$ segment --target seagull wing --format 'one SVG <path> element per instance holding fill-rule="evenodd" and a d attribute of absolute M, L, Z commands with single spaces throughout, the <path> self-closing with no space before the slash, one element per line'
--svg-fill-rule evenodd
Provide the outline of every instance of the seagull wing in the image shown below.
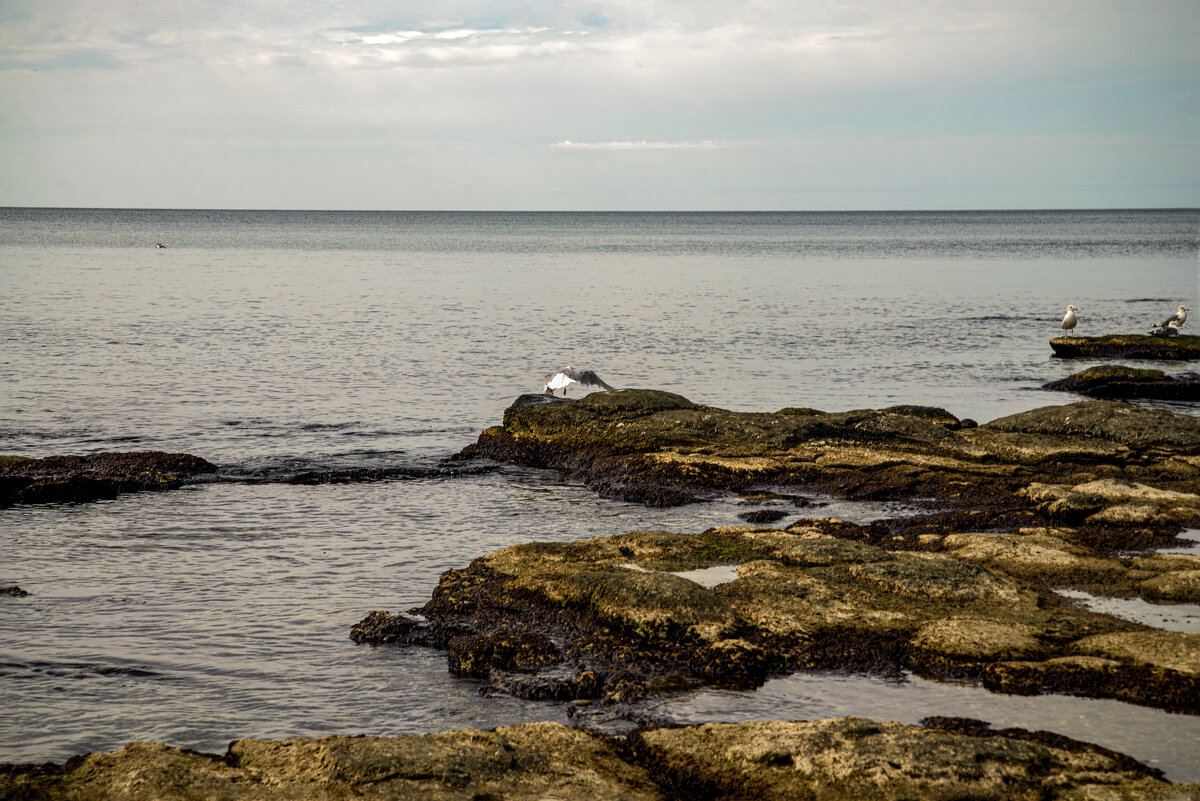
<path fill-rule="evenodd" d="M 560 371 L 570 378 L 579 383 L 586 386 L 596 386 L 609 391 L 615 390 L 614 388 L 606 383 L 592 370 L 576 370 L 568 368 L 567 370 Z"/>
<path fill-rule="evenodd" d="M 577 371 L 565 370 L 560 370 L 547 375 L 545 381 L 544 392 L 551 392 L 555 390 L 563 388 L 577 381 L 569 373 Z"/>

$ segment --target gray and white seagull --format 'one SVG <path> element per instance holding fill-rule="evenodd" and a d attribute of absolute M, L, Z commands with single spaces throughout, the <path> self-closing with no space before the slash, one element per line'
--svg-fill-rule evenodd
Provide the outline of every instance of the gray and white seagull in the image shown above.
<path fill-rule="evenodd" d="M 615 389 L 606 383 L 592 370 L 578 370 L 569 365 L 568 366 L 546 376 L 543 390 L 544 394 L 554 395 L 556 390 L 561 389 L 565 398 L 568 385 L 577 383 L 583 386 L 594 386 L 604 390 L 611 391 Z"/>
<path fill-rule="evenodd" d="M 1163 321 L 1157 324 L 1157 328 L 1164 328 L 1170 326 L 1178 328 L 1184 324 L 1187 318 L 1187 313 L 1190 309 L 1184 305 L 1180 305 L 1176 313 L 1172 315 Z"/>

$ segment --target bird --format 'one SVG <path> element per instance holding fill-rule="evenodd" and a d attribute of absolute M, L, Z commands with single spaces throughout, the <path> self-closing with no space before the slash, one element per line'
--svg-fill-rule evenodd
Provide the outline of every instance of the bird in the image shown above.
<path fill-rule="evenodd" d="M 594 386 L 604 390 L 611 391 L 615 389 L 606 383 L 592 370 L 578 370 L 569 365 L 568 366 L 546 376 L 543 390 L 544 394 L 554 395 L 556 390 L 561 389 L 565 398 L 568 385 L 576 383 L 585 386 Z"/>
<path fill-rule="evenodd" d="M 156 244 L 156 249 L 165 249 L 166 247 L 165 245 L 160 242 Z"/>
<path fill-rule="evenodd" d="M 1075 312 L 1079 310 L 1073 305 L 1068 305 L 1066 312 L 1061 323 L 1061 326 L 1069 335 L 1075 327 L 1077 323 L 1077 318 Z"/>
<path fill-rule="evenodd" d="M 1177 328 L 1183 325 L 1187 318 L 1188 306 L 1180 305 L 1176 313 L 1157 324 L 1157 328 L 1162 329 L 1169 326 Z"/>

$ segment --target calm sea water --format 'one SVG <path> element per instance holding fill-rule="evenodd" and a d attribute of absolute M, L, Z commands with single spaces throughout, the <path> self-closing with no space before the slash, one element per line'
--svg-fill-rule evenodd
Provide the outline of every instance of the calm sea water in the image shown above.
<path fill-rule="evenodd" d="M 838 410 L 917 402 L 981 420 L 1074 398 L 1038 388 L 1087 365 L 1052 360 L 1049 345 L 1067 303 L 1080 307 L 1080 335 L 1144 330 L 1182 303 L 1198 309 L 1200 211 L 723 214 L 347 213 L 0 209 L 0 453 L 35 455 L 160 448 L 199 454 L 233 474 L 275 478 L 313 467 L 435 467 L 474 439 L 519 393 L 540 390 L 542 375 L 565 364 L 592 368 L 614 386 L 661 388 L 728 409 L 759 410 L 804 406 Z M 477 684 L 448 676 L 443 654 L 418 649 L 355 647 L 348 628 L 373 609 L 401 610 L 424 603 L 442 571 L 516 541 L 602 536 L 647 527 L 690 532 L 737 521 L 737 500 L 660 511 L 606 500 L 553 474 L 509 468 L 480 475 L 313 487 L 271 483 L 224 483 L 87 504 L 0 509 L 0 585 L 19 584 L 29 598 L 0 598 L 0 761 L 51 761 L 144 738 L 216 752 L 237 737 L 422 732 L 567 718 L 563 706 L 481 696 Z M 1190 743 L 1200 742 L 1197 719 L 1075 698 L 1033 699 L 1013 723 L 1013 706 L 979 688 L 851 676 L 781 679 L 733 704 L 718 693 L 682 697 L 662 706 L 681 720 L 734 719 L 772 708 L 797 718 L 852 714 L 901 719 L 928 714 L 966 714 L 1079 736 L 1100 726 L 1105 743 L 1156 764 L 1174 778 L 1200 780 Z M 829 513 L 860 521 L 901 512 L 887 506 L 835 503 Z"/>

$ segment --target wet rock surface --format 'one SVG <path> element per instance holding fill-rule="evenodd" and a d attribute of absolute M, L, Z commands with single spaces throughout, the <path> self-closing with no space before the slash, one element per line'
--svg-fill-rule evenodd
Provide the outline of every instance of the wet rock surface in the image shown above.
<path fill-rule="evenodd" d="M 899 499 L 950 512 L 967 510 L 979 523 L 961 519 L 956 524 L 1014 528 L 1055 522 L 1055 517 L 1022 493 L 1030 484 L 1076 485 L 1103 478 L 1119 479 L 1189 493 L 1200 491 L 1200 418 L 1111 401 L 1090 401 L 1032 410 L 977 426 L 965 426 L 946 411 L 912 407 L 832 413 L 787 408 L 775 413 L 743 413 L 695 405 L 678 395 L 652 390 L 622 390 L 549 404 L 518 401 L 505 412 L 504 425 L 485 430 L 459 458 L 476 457 L 566 471 L 606 496 L 664 506 L 703 499 L 719 492 L 785 488 L 857 499 Z M 1138 527 L 1100 518 L 1095 526 Z M 1174 523 L 1190 526 L 1190 512 Z"/>
<path fill-rule="evenodd" d="M 1200 603 L 1200 558 L 1188 555 L 1108 556 L 1080 541 L 1076 529 L 1064 527 L 924 535 L 916 551 L 884 532 L 834 519 L 804 519 L 787 528 L 717 527 L 696 535 L 646 531 L 569 543 L 532 543 L 509 547 L 444 574 L 430 601 L 407 616 L 375 612 L 353 629 L 351 638 L 360 643 L 406 643 L 446 649 L 451 671 L 481 679 L 496 689 L 523 697 L 578 701 L 612 707 L 612 714 L 639 720 L 637 703 L 651 695 L 699 686 L 753 689 L 773 674 L 836 668 L 894 674 L 906 669 L 931 677 L 974 679 L 992 690 L 1022 694 L 1056 692 L 1111 698 L 1191 714 L 1200 714 L 1200 634 L 1162 631 L 1081 608 L 1053 591 L 1062 588 L 1191 603 Z M 687 578 L 688 571 L 731 564 L 731 580 L 708 588 Z"/>
<path fill-rule="evenodd" d="M 114 498 L 121 493 L 141 491 L 159 491 L 175 489 L 197 476 L 215 473 L 218 468 L 201 458 L 187 454 L 152 452 L 104 453 L 80 456 L 57 456 L 35 459 L 13 456 L 0 456 L 0 508 L 26 503 L 84 502 Z"/>
<path fill-rule="evenodd" d="M 1155 360 L 1189 360 L 1200 359 L 1200 336 L 1178 334 L 1172 337 L 1127 334 L 1095 337 L 1058 337 L 1049 341 L 1056 356 L 1063 358 L 1117 358 Z"/>
<path fill-rule="evenodd" d="M 519 800 L 534 798 L 667 801 L 690 798 L 763 799 L 1082 799 L 1170 799 L 1198 797 L 1200 786 L 1172 784 L 1130 758 L 1064 738 L 1014 730 L 993 731 L 975 721 L 935 720 L 929 728 L 846 718 L 820 721 L 723 724 L 641 730 L 622 740 L 550 723 L 389 738 L 359 737 L 234 741 L 223 757 L 137 741 L 114 753 L 73 758 L 64 765 L 0 766 L 0 793 L 4 798 L 127 801 L 209 798 L 234 799 L 339 799 L 363 796 L 382 799 Z"/>
<path fill-rule="evenodd" d="M 1106 365 L 1090 368 L 1063 379 L 1043 384 L 1044 389 L 1073 392 L 1095 398 L 1116 399 L 1132 399 L 1137 398 L 1186 401 L 1200 400 L 1200 374 L 1189 373 L 1174 377 L 1158 370 L 1132 368 L 1118 365 L 1110 366 Z"/>
<path fill-rule="evenodd" d="M 1056 588 L 1170 603 L 1200 603 L 1200 558 L 1152 555 L 1185 527 L 1200 525 L 1200 419 L 1108 400 L 1034 409 L 980 426 L 964 426 L 945 410 L 909 406 L 831 414 L 791 407 L 772 414 L 740 413 L 696 405 L 669 392 L 626 390 L 593 394 L 577 401 L 520 400 L 464 454 L 568 470 L 605 493 L 655 503 L 675 493 L 700 497 L 733 489 L 750 498 L 785 500 L 791 490 L 909 501 L 926 512 L 862 526 L 835 519 L 804 518 L 783 529 L 755 526 L 717 528 L 698 534 L 639 532 L 566 544 L 532 543 L 506 549 L 444 574 L 430 601 L 407 616 L 375 612 L 352 631 L 355 641 L 408 643 L 447 649 L 452 669 L 515 695 L 610 705 L 636 721 L 638 701 L 658 693 L 703 685 L 753 689 L 772 674 L 830 668 L 970 678 L 998 692 L 1056 692 L 1117 699 L 1192 714 L 1200 713 L 1200 635 L 1160 631 L 1077 607 Z M 736 580 L 705 587 L 677 574 L 724 565 L 736 570 Z"/>

